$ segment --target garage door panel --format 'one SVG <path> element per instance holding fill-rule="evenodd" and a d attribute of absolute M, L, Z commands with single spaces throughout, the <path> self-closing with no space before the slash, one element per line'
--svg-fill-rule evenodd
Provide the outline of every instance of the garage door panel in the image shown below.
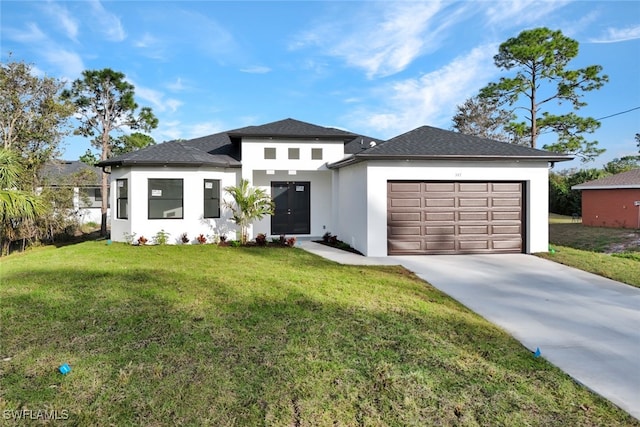
<path fill-rule="evenodd" d="M 389 251 L 400 252 L 404 252 L 415 253 L 422 250 L 422 244 L 420 240 L 413 240 L 409 241 L 401 240 L 389 240 Z"/>
<path fill-rule="evenodd" d="M 494 234 L 505 234 L 518 235 L 518 237 L 521 233 L 521 227 L 517 225 L 507 226 L 509 225 L 492 225 L 491 229 L 493 235 Z"/>
<path fill-rule="evenodd" d="M 455 219 L 455 212 L 450 211 L 447 211 L 443 212 L 426 212 L 425 215 L 425 221 L 454 221 Z"/>
<path fill-rule="evenodd" d="M 489 226 L 487 225 L 478 225 L 474 226 L 459 226 L 458 229 L 458 235 L 476 234 L 480 234 L 484 235 L 488 234 L 489 230 Z"/>
<path fill-rule="evenodd" d="M 489 205 L 489 200 L 486 198 L 470 198 L 462 197 L 460 198 L 459 199 L 459 206 L 462 207 L 488 207 Z"/>
<path fill-rule="evenodd" d="M 404 183 L 391 181 L 388 185 L 388 248 L 389 254 L 483 253 L 500 252 L 521 252 L 523 245 L 522 183 L 484 182 L 412 182 Z M 420 193 L 414 192 L 419 187 Z"/>
<path fill-rule="evenodd" d="M 392 236 L 421 236 L 421 226 L 418 224 L 414 226 L 394 226 L 390 228 Z"/>
<path fill-rule="evenodd" d="M 488 250 L 490 246 L 488 240 L 480 240 L 476 241 L 472 240 L 460 240 L 458 249 L 461 251 L 484 250 Z"/>
<path fill-rule="evenodd" d="M 407 207 L 421 207 L 421 199 L 419 198 L 395 198 L 391 200 L 391 206 L 394 207 L 400 207 L 398 208 Z"/>
<path fill-rule="evenodd" d="M 489 189 L 489 183 L 466 183 L 462 182 L 460 183 L 459 184 L 459 192 L 463 193 L 466 192 L 487 192 Z"/>
<path fill-rule="evenodd" d="M 453 198 L 443 198 L 435 199 L 437 198 L 433 198 L 429 199 L 425 199 L 425 206 L 428 207 L 455 207 L 455 199 Z"/>
<path fill-rule="evenodd" d="M 494 221 L 521 221 L 521 211 L 491 211 L 491 219 Z"/>
<path fill-rule="evenodd" d="M 455 183 L 424 183 L 424 192 L 454 192 L 455 190 Z"/>
<path fill-rule="evenodd" d="M 390 190 L 395 193 L 408 192 L 420 193 L 422 190 L 422 185 L 418 181 L 413 183 L 391 183 L 391 187 Z"/>
<path fill-rule="evenodd" d="M 443 251 L 447 251 L 451 252 L 455 251 L 455 241 L 427 241 L 425 247 L 426 251 L 434 251 L 438 252 Z"/>
<path fill-rule="evenodd" d="M 424 231 L 426 236 L 427 235 L 454 235 L 455 231 L 455 227 L 454 225 L 446 226 L 432 226 L 426 225 Z"/>
<path fill-rule="evenodd" d="M 492 205 L 496 207 L 513 207 L 520 206 L 521 202 L 520 198 L 493 198 L 492 201 Z"/>
<path fill-rule="evenodd" d="M 395 222 L 399 222 L 399 221 L 403 222 L 408 221 L 420 222 L 421 220 L 421 213 L 420 211 L 417 211 L 413 212 L 393 212 L 389 215 L 391 215 L 391 220 Z"/>
<path fill-rule="evenodd" d="M 458 221 L 489 221 L 489 212 L 485 211 L 468 211 L 470 212 L 462 211 L 458 211 Z"/>
<path fill-rule="evenodd" d="M 511 192 L 515 193 L 520 194 L 521 190 L 521 184 L 519 183 L 492 183 L 491 186 L 493 192 Z"/>

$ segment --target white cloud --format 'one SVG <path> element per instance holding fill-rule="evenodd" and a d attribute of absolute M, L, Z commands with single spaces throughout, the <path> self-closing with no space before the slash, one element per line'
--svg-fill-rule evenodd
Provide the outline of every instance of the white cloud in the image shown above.
<path fill-rule="evenodd" d="M 442 127 L 449 127 L 457 105 L 475 94 L 496 72 L 492 59 L 486 52 L 495 50 L 496 46 L 479 46 L 467 54 L 455 59 L 444 67 L 419 77 L 394 82 L 379 89 L 374 94 L 376 100 L 382 104 L 377 108 L 362 107 L 351 113 L 347 120 L 352 128 L 370 130 L 377 134 L 388 137 L 425 124 Z"/>
<path fill-rule="evenodd" d="M 28 22 L 26 26 L 26 30 L 21 30 L 13 28 L 5 28 L 4 31 L 8 38 L 14 41 L 22 43 L 36 43 L 46 41 L 48 40 L 47 36 L 42 32 L 37 24 L 32 22 Z"/>
<path fill-rule="evenodd" d="M 45 9 L 52 17 L 56 25 L 62 28 L 68 38 L 76 42 L 79 31 L 79 25 L 75 19 L 71 16 L 66 8 L 57 3 L 49 1 L 45 5 Z"/>
<path fill-rule="evenodd" d="M 187 138 L 195 138 L 217 133 L 218 133 L 224 130 L 220 123 L 214 122 L 204 122 L 200 123 L 196 123 L 188 126 Z"/>
<path fill-rule="evenodd" d="M 164 112 L 168 110 L 173 113 L 183 104 L 181 101 L 169 98 L 166 99 L 163 93 L 159 91 L 141 86 L 137 85 L 133 82 L 129 82 L 134 85 L 136 95 L 150 103 L 153 109 L 157 112 Z"/>
<path fill-rule="evenodd" d="M 640 39 L 640 25 L 634 27 L 620 28 L 609 28 L 605 35 L 599 37 L 599 38 L 589 40 L 594 43 L 613 43 L 620 42 L 637 39 Z"/>
<path fill-rule="evenodd" d="M 271 68 L 264 66 L 251 66 L 244 68 L 240 69 L 241 72 L 255 74 L 263 74 L 271 72 Z"/>
<path fill-rule="evenodd" d="M 494 26 L 499 25 L 509 27 L 518 26 L 535 22 L 570 3 L 569 0 L 544 1 L 536 0 L 513 0 L 507 1 L 488 2 L 484 3 L 480 2 L 475 3 L 478 8 L 484 5 L 488 5 L 485 12 L 488 26 Z"/>
<path fill-rule="evenodd" d="M 96 21 L 93 27 L 101 29 L 107 39 L 108 40 L 117 42 L 122 41 L 126 38 L 126 33 L 122 25 L 120 18 L 106 10 L 99 0 L 92 0 L 90 3 L 93 10 L 93 15 Z"/>
<path fill-rule="evenodd" d="M 143 34 L 143 36 L 134 42 L 134 46 L 140 48 L 146 48 L 154 46 L 158 43 L 158 39 L 147 32 Z"/>
<path fill-rule="evenodd" d="M 80 55 L 74 52 L 63 49 L 56 46 L 52 46 L 48 47 L 44 47 L 41 53 L 48 62 L 55 65 L 62 71 L 63 75 L 62 80 L 73 80 L 80 77 L 81 73 L 85 70 L 85 66 Z"/>
<path fill-rule="evenodd" d="M 366 3 L 365 10 L 358 15 L 329 24 L 322 24 L 311 30 L 300 35 L 290 45 L 290 49 L 297 49 L 312 45 L 316 45 L 323 49 L 325 54 L 341 58 L 350 66 L 364 69 L 369 78 L 387 76 L 400 72 L 410 65 L 416 58 L 425 53 L 437 49 L 441 41 L 447 34 L 444 30 L 460 20 L 470 7 L 469 5 L 456 5 L 456 9 L 447 9 L 447 14 L 441 13 L 447 6 L 438 1 L 422 2 Z"/>
<path fill-rule="evenodd" d="M 183 81 L 182 78 L 178 77 L 174 82 L 171 82 L 165 85 L 169 90 L 176 92 L 180 92 L 185 90 L 188 88 Z"/>

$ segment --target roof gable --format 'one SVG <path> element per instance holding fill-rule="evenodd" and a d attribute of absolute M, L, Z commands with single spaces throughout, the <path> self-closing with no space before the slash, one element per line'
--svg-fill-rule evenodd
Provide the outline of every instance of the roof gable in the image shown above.
<path fill-rule="evenodd" d="M 594 180 L 590 181 L 572 187 L 572 189 L 580 190 L 599 189 L 609 189 L 632 188 L 640 188 L 640 168 Z"/>
<path fill-rule="evenodd" d="M 305 138 L 312 138 L 335 139 L 346 141 L 353 140 L 357 135 L 349 132 L 334 128 L 324 127 L 289 118 L 282 120 L 258 126 L 250 126 L 226 132 L 230 137 L 241 137 L 245 136 L 262 137 L 277 137 L 290 138 L 294 137 Z"/>

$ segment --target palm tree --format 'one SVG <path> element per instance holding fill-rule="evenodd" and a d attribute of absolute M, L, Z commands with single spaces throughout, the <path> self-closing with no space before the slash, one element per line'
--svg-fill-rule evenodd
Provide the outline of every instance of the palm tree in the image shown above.
<path fill-rule="evenodd" d="M 233 221 L 241 228 L 241 244 L 246 244 L 248 236 L 248 228 L 254 221 L 262 219 L 265 215 L 269 215 L 273 214 L 274 208 L 274 204 L 270 197 L 264 190 L 254 187 L 250 187 L 248 180 L 242 178 L 239 186 L 230 186 L 223 189 L 234 199 L 234 204 L 224 200 L 223 205 L 231 210 Z"/>
<path fill-rule="evenodd" d="M 22 168 L 20 164 L 18 155 L 10 149 L 0 148 L 0 240 L 2 240 L 2 245 L 1 254 L 5 256 L 8 252 L 10 244 L 14 237 L 16 226 L 22 221 L 34 219 L 45 211 L 44 205 L 39 197 L 33 194 L 23 191 L 17 189 L 18 181 Z"/>

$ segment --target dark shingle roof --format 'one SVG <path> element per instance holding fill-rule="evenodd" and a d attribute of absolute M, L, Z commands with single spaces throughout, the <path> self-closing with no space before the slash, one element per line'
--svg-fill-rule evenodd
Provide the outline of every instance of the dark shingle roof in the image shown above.
<path fill-rule="evenodd" d="M 418 159 L 466 159 L 470 158 L 485 159 L 535 159 L 551 161 L 563 161 L 572 160 L 571 156 L 531 148 L 468 135 L 427 126 L 423 126 L 384 142 L 346 159 L 333 163 L 330 167 L 339 167 L 359 161 L 379 159 L 401 159 L 405 158 Z"/>
<path fill-rule="evenodd" d="M 70 179 L 73 174 L 85 173 L 84 177 L 88 179 L 81 185 L 91 186 L 100 185 L 100 177 L 102 172 L 101 168 L 90 166 L 80 161 L 58 160 L 46 163 L 40 173 L 40 177 L 44 184 L 56 186 L 63 185 L 70 185 Z"/>
<path fill-rule="evenodd" d="M 232 137 L 236 136 L 240 137 L 244 136 L 267 137 L 273 136 L 276 137 L 296 137 L 315 138 L 338 139 L 345 141 L 353 140 L 357 135 L 346 131 L 334 128 L 324 127 L 288 118 L 283 120 L 278 121 L 258 126 L 250 126 L 226 132 Z"/>
<path fill-rule="evenodd" d="M 128 165 L 162 165 L 169 164 L 173 165 L 192 166 L 205 165 L 223 167 L 240 167 L 238 148 L 233 145 L 227 133 L 221 133 L 185 141 L 171 141 L 147 147 L 139 150 L 114 157 L 100 163 L 101 166 Z"/>
<path fill-rule="evenodd" d="M 640 167 L 639 169 L 635 169 L 625 172 L 580 184 L 572 187 L 572 189 L 580 190 L 599 189 L 603 189 L 640 188 Z"/>

